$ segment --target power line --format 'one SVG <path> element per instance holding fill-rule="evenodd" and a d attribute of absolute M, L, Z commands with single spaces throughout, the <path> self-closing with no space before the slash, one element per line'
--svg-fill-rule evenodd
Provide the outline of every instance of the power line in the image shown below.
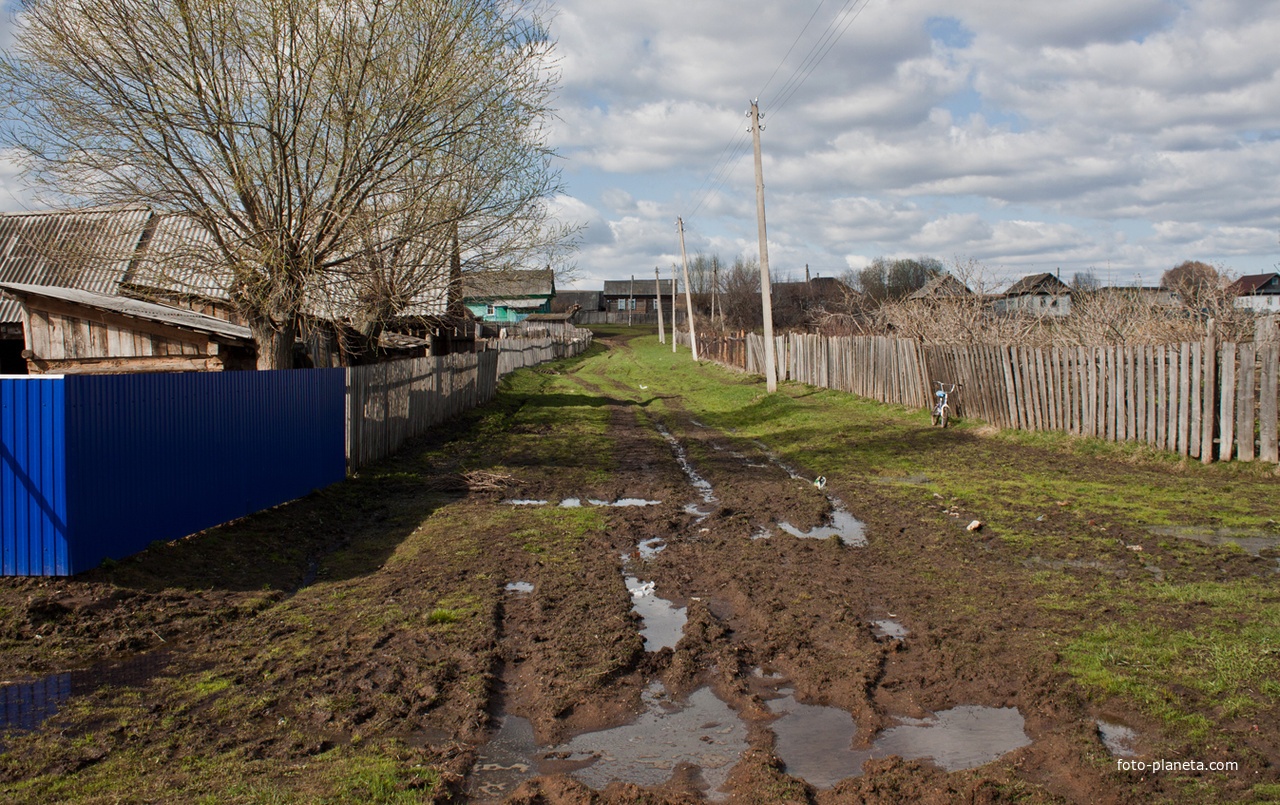
<path fill-rule="evenodd" d="M 848 0 L 823 31 L 823 33 L 807 53 L 804 59 L 778 93 L 770 109 L 773 113 L 780 111 L 814 72 L 823 60 L 857 19 L 870 1 Z"/>

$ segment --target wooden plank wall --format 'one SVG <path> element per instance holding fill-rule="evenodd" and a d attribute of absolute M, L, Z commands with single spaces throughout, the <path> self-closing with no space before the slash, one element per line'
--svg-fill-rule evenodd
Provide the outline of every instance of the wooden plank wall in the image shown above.
<path fill-rule="evenodd" d="M 579 329 L 572 332 L 561 333 L 539 338 L 506 338 L 489 341 L 489 349 L 498 351 L 498 374 L 499 378 L 519 369 L 538 365 L 555 359 L 576 356 L 590 346 L 592 338 L 591 330 Z"/>
<path fill-rule="evenodd" d="M 1212 332 L 1204 340 L 1179 344 L 1092 347 L 1064 346 L 1041 349 L 1022 346 L 960 345 L 923 345 L 909 340 L 878 337 L 826 337 L 804 334 L 778 336 L 779 378 L 840 390 L 888 403 L 920 408 L 930 408 L 935 381 L 961 386 L 952 400 L 957 416 L 977 418 L 1001 427 L 1033 431 L 1054 430 L 1109 440 L 1141 443 L 1200 461 L 1229 460 L 1280 462 L 1280 342 L 1218 343 Z M 763 341 L 759 335 L 698 337 L 706 358 L 755 373 L 763 373 Z"/>

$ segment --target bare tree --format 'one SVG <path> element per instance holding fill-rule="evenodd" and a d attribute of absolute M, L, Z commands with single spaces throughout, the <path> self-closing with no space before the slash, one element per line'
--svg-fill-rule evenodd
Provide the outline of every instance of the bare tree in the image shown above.
<path fill-rule="evenodd" d="M 456 253 L 475 263 L 499 254 L 510 262 L 530 251 L 555 250 L 565 232 L 547 224 L 542 202 L 559 187 L 542 128 L 557 78 L 548 68 L 551 47 L 536 0 L 330 0 L 20 0 L 17 46 L 0 60 L 0 95 L 10 101 L 6 139 L 25 153 L 31 175 L 67 197 L 98 204 L 133 204 L 190 217 L 207 234 L 208 252 L 200 262 L 237 306 L 259 343 L 259 368 L 289 367 L 301 315 L 311 307 L 348 309 L 375 322 L 422 295 Z"/>

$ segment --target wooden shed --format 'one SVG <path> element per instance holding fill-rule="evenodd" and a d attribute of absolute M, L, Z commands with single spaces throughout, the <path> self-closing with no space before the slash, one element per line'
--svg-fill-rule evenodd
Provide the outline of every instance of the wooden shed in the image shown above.
<path fill-rule="evenodd" d="M 25 338 L 24 356 L 30 374 L 52 374 L 211 371 L 255 368 L 256 350 L 249 328 L 190 310 L 74 288 L 0 282 L 0 291 L 21 304 Z"/>

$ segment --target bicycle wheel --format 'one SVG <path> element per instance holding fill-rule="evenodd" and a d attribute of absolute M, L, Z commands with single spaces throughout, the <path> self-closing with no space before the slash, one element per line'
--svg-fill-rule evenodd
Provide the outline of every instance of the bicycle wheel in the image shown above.
<path fill-rule="evenodd" d="M 949 407 L 943 407 L 940 416 L 940 424 L 943 429 L 947 428 L 950 416 Z"/>

